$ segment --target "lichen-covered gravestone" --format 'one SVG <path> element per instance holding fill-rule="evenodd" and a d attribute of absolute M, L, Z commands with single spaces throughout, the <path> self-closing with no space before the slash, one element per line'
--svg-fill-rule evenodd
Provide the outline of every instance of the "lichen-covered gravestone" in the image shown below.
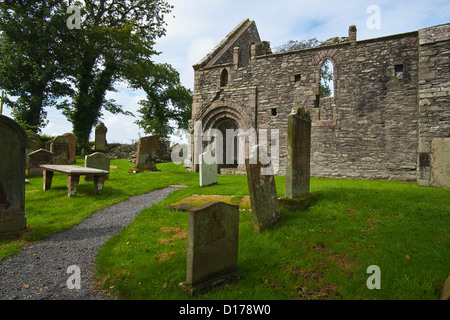
<path fill-rule="evenodd" d="M 189 210 L 188 224 L 187 273 L 186 282 L 180 283 L 180 288 L 191 296 L 212 286 L 220 284 L 233 279 L 234 273 L 237 269 L 238 253 L 239 217 L 239 206 L 229 204 L 222 202 L 209 202 L 202 206 L 195 208 Z"/>
<path fill-rule="evenodd" d="M 35 176 L 42 176 L 43 172 L 43 169 L 39 167 L 42 164 L 53 164 L 53 153 L 47 150 L 43 149 L 40 149 L 35 151 L 28 154 L 28 174 L 26 174 L 30 177 Z"/>
<path fill-rule="evenodd" d="M 288 118 L 288 140 L 287 147 L 288 151 L 287 155 L 286 174 L 286 197 L 293 198 L 308 194 L 310 191 L 310 165 L 311 143 L 311 119 L 309 113 L 303 108 L 294 108 Z"/>
<path fill-rule="evenodd" d="M 296 211 L 306 209 L 309 205 L 314 196 L 310 194 L 310 168 L 311 146 L 311 118 L 309 112 L 302 108 L 293 108 L 291 113 L 288 117 L 287 156 L 286 165 L 286 176 L 285 197 L 280 198 L 278 203 L 289 210 Z"/>
<path fill-rule="evenodd" d="M 103 122 L 99 123 L 95 129 L 95 143 L 94 147 L 95 151 L 106 151 L 107 149 L 107 145 L 106 134 L 108 130 L 107 129 Z"/>
<path fill-rule="evenodd" d="M 75 163 L 76 161 L 76 150 L 77 140 L 76 136 L 72 133 L 66 133 L 62 135 L 67 138 L 69 142 L 69 159 L 68 163 L 71 164 Z"/>
<path fill-rule="evenodd" d="M 137 152 L 135 165 L 138 169 L 143 170 L 149 170 L 156 171 L 156 161 L 159 143 L 160 135 L 152 135 L 154 136 L 142 137 L 139 140 Z"/>
<path fill-rule="evenodd" d="M 248 185 L 249 188 L 250 198 L 254 229 L 256 232 L 260 232 L 274 224 L 279 220 L 280 216 L 275 181 L 271 165 L 270 160 L 264 147 L 257 145 L 252 148 L 250 157 L 245 159 Z"/>
<path fill-rule="evenodd" d="M 109 172 L 110 170 L 110 158 L 106 156 L 106 155 L 100 152 L 97 152 L 90 155 L 86 155 L 85 158 L 85 167 L 93 168 L 98 169 L 104 170 Z M 94 178 L 90 176 L 86 176 L 84 181 L 93 181 Z M 109 173 L 106 178 L 107 179 L 109 179 Z"/>
<path fill-rule="evenodd" d="M 199 174 L 200 186 L 207 186 L 217 184 L 218 179 L 217 174 L 218 169 L 216 157 L 210 152 L 204 152 L 199 157 Z"/>
<path fill-rule="evenodd" d="M 20 125 L 8 117 L 0 115 L 0 145 L 1 149 L 0 156 L 0 235 L 10 233 L 26 230 L 25 203 L 25 167 L 26 149 L 28 146 L 28 138 L 26 133 Z"/>
<path fill-rule="evenodd" d="M 62 136 L 56 136 L 51 142 L 50 146 L 50 150 L 53 154 L 53 164 L 60 165 L 67 165 L 69 162 L 69 152 L 70 146 L 69 141 L 66 137 Z"/>

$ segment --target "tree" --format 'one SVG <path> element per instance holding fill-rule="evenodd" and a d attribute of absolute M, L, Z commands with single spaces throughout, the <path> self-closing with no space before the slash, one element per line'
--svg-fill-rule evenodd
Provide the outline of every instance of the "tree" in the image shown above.
<path fill-rule="evenodd" d="M 75 88 L 74 92 L 71 94 L 72 102 L 65 106 L 60 107 L 73 125 L 73 131 L 78 139 L 79 147 L 87 149 L 91 130 L 97 123 L 104 109 L 113 113 L 128 113 L 123 111 L 121 106 L 116 104 L 114 100 L 106 100 L 106 91 L 114 91 L 113 84 L 119 80 L 129 80 L 133 78 L 132 70 L 138 65 L 151 65 L 150 57 L 158 53 L 153 49 L 155 39 L 165 35 L 165 28 L 164 15 L 170 12 L 172 8 L 165 0 L 85 0 L 83 4 L 77 2 L 81 9 L 81 29 L 73 29 L 73 37 L 72 42 L 76 44 L 73 54 L 73 62 L 69 80 Z"/>
<path fill-rule="evenodd" d="M 5 97 L 2 102 L 12 109 L 13 117 L 18 121 L 30 127 L 36 132 L 46 124 L 46 107 L 64 102 L 56 100 L 70 92 L 70 88 L 67 83 L 60 81 L 63 77 L 64 69 L 61 47 L 61 36 L 66 28 L 66 22 L 64 16 L 60 14 L 62 9 L 62 1 L 48 0 L 46 1 L 1 1 L 0 6 L 0 87 L 7 92 L 7 96 L 17 97 L 16 101 Z"/>
<path fill-rule="evenodd" d="M 192 92 L 181 85 L 180 81 L 179 74 L 174 68 L 167 64 L 156 64 L 143 68 L 140 66 L 133 70 L 134 74 L 140 76 L 135 76 L 134 83 L 134 87 L 143 89 L 146 93 L 148 99 L 138 102 L 142 106 L 138 111 L 141 115 L 141 119 L 135 122 L 148 134 L 159 134 L 163 137 L 167 138 L 174 130 L 172 125 L 170 125 L 170 121 L 174 121 L 177 126 L 181 129 L 188 129 L 188 122 L 191 116 Z"/>
<path fill-rule="evenodd" d="M 332 88 L 333 74 L 332 65 L 331 61 L 325 60 L 322 64 L 320 70 L 320 83 L 319 87 L 320 93 L 320 98 L 329 97 L 333 94 Z M 279 46 L 274 49 L 274 53 L 280 53 L 313 48 L 319 46 L 322 42 L 315 38 L 308 38 L 310 39 L 300 41 L 296 40 L 290 40 Z"/>

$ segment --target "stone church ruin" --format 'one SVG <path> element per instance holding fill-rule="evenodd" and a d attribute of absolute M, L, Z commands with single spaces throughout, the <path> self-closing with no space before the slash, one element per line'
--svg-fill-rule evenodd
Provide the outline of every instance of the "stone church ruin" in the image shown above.
<path fill-rule="evenodd" d="M 416 180 L 422 186 L 450 187 L 450 120 L 450 24 L 444 24 L 406 33 L 358 41 L 356 26 L 350 26 L 348 37 L 332 38 L 313 48 L 273 54 L 269 43 L 261 40 L 255 22 L 246 18 L 228 36 L 194 67 L 195 76 L 191 126 L 201 120 L 203 133 L 212 128 L 222 131 L 224 138 L 226 129 L 256 130 L 265 129 L 269 132 L 274 129 L 279 129 L 279 141 L 269 140 L 269 144 L 279 142 L 279 174 L 285 175 L 286 171 L 288 115 L 294 107 L 304 107 L 312 115 L 311 139 L 311 177 L 397 180 L 402 181 Z M 319 92 L 320 70 L 323 63 L 332 62 L 333 80 L 333 96 L 321 99 Z M 236 163 L 221 166 L 226 170 L 231 166 L 237 171 L 244 169 Z M 192 170 L 198 170 L 198 166 L 191 165 Z"/>

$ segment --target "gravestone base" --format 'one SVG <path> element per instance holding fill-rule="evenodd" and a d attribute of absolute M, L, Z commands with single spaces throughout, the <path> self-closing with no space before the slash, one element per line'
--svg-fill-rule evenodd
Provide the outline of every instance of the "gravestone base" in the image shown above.
<path fill-rule="evenodd" d="M 203 293 L 208 290 L 214 287 L 226 284 L 229 284 L 237 282 L 239 278 L 236 272 L 233 272 L 213 279 L 199 284 L 193 285 L 189 284 L 185 282 L 180 283 L 179 286 L 184 293 L 188 294 L 191 298 L 198 294 Z"/>
<path fill-rule="evenodd" d="M 283 207 L 289 211 L 303 211 L 305 210 L 311 205 L 314 200 L 316 196 L 312 194 L 308 194 L 295 198 L 283 197 L 278 199 L 278 201 L 279 205 Z"/>
<path fill-rule="evenodd" d="M 23 232 L 26 228 L 26 221 L 27 221 L 26 217 L 24 218 L 20 218 L 12 220 L 0 221 L 0 236 L 3 236 L 20 232 Z"/>

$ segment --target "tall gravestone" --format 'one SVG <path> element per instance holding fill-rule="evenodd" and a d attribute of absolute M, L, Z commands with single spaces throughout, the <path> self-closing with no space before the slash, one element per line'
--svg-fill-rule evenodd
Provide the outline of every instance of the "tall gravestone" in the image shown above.
<path fill-rule="evenodd" d="M 107 147 L 107 142 L 106 137 L 107 129 L 105 125 L 101 122 L 96 126 L 95 131 L 95 145 L 94 147 L 95 151 L 100 151 L 102 152 L 107 150 L 106 145 Z"/>
<path fill-rule="evenodd" d="M 27 175 L 30 177 L 35 176 L 42 176 L 43 172 L 43 169 L 39 167 L 42 164 L 53 164 L 53 153 L 44 149 L 40 149 L 35 151 L 28 154 L 28 171 Z"/>
<path fill-rule="evenodd" d="M 60 165 L 65 165 L 69 164 L 69 158 L 70 146 L 69 141 L 66 137 L 62 136 L 56 136 L 51 142 L 50 146 L 50 150 L 53 154 L 53 164 Z"/>
<path fill-rule="evenodd" d="M 432 140 L 431 147 L 431 185 L 435 187 L 450 188 L 450 138 L 436 138 Z"/>
<path fill-rule="evenodd" d="M 309 194 L 310 190 L 310 166 L 311 144 L 311 119 L 309 113 L 303 108 L 294 108 L 288 118 L 287 154 L 286 175 L 286 188 L 285 193 L 286 197 L 293 198 Z"/>
<path fill-rule="evenodd" d="M 71 164 L 75 163 L 76 161 L 76 150 L 77 140 L 76 136 L 72 133 L 66 133 L 62 135 L 67 138 L 69 142 L 69 159 L 68 163 Z"/>
<path fill-rule="evenodd" d="M 264 147 L 257 145 L 251 149 L 250 157 L 245 159 L 248 185 L 250 196 L 250 200 L 253 218 L 254 231 L 260 232 L 274 224 L 279 220 L 280 216 L 275 181 L 271 165 L 270 160 Z"/>
<path fill-rule="evenodd" d="M 195 208 L 189 210 L 188 222 L 187 273 L 186 282 L 180 283 L 180 288 L 192 296 L 212 286 L 220 284 L 233 278 L 233 273 L 237 270 L 238 252 L 239 218 L 239 206 L 220 202 L 210 202 L 202 206 Z"/>
<path fill-rule="evenodd" d="M 310 204 L 314 197 L 310 192 L 310 168 L 311 146 L 311 118 L 309 112 L 302 108 L 293 108 L 291 113 L 288 117 L 287 151 L 286 168 L 286 176 L 285 197 L 279 198 L 279 203 L 288 210 L 295 211 L 305 210 Z"/>
<path fill-rule="evenodd" d="M 218 169 L 216 157 L 210 152 L 205 152 L 199 156 L 199 172 L 200 186 L 207 186 L 217 184 L 218 179 L 217 174 Z"/>
<path fill-rule="evenodd" d="M 17 123 L 8 117 L 0 115 L 0 146 L 1 150 L 0 155 L 0 235 L 15 232 L 19 232 L 25 230 L 26 226 L 25 207 L 25 168 L 26 150 L 28 146 L 28 138 L 24 129 Z"/>
<path fill-rule="evenodd" d="M 154 136 L 142 137 L 139 140 L 137 152 L 135 165 L 138 169 L 145 170 L 151 170 L 156 171 L 156 161 L 159 143 L 160 135 L 152 135 Z"/>
<path fill-rule="evenodd" d="M 100 152 L 96 152 L 88 156 L 87 154 L 85 157 L 85 167 L 93 168 L 98 169 L 104 170 L 109 172 L 110 170 L 110 158 L 108 157 L 104 154 Z M 92 181 L 95 179 L 92 177 L 86 176 L 84 181 Z M 109 179 L 109 173 L 106 178 L 107 179 Z"/>

